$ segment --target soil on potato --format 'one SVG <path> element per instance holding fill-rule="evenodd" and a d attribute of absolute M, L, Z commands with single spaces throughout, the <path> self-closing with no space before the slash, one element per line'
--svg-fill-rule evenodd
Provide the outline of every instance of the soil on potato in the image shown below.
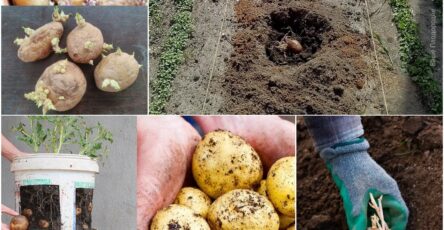
<path fill-rule="evenodd" d="M 365 135 L 371 146 L 369 150 L 370 155 L 397 181 L 402 195 L 405 200 L 410 212 L 408 229 L 414 230 L 419 229 L 442 229 L 442 117 L 362 117 L 365 130 Z M 313 142 L 301 117 L 298 121 L 297 184 L 297 207 L 298 211 L 297 216 L 298 229 L 305 230 L 318 229 L 316 230 L 347 229 L 346 221 L 341 199 L 338 190 L 333 182 L 324 162 L 314 150 Z"/>
<path fill-rule="evenodd" d="M 35 185 L 31 186 L 20 186 L 20 202 L 21 212 L 26 209 L 30 209 L 32 212 L 31 218 L 28 218 L 29 224 L 29 229 L 37 229 L 35 230 L 45 229 L 56 230 L 61 229 L 62 224 L 61 222 L 60 205 L 59 186 L 53 185 Z M 46 223 L 50 225 L 46 228 L 44 228 L 45 224 Z"/>
<path fill-rule="evenodd" d="M 80 188 L 76 189 L 76 230 L 86 230 L 91 229 L 92 216 L 92 212 L 93 206 L 92 207 L 93 197 L 93 189 L 78 189 Z"/>

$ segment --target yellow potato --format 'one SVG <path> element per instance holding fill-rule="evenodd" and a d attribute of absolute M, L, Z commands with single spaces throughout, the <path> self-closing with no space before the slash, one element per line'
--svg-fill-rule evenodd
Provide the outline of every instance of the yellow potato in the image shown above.
<path fill-rule="evenodd" d="M 195 212 L 205 218 L 206 218 L 208 211 L 209 208 L 211 204 L 211 200 L 205 193 L 198 189 L 190 187 L 183 187 L 179 192 L 174 202 L 176 204 L 178 204 L 186 206 L 190 208 Z"/>
<path fill-rule="evenodd" d="M 157 212 L 152 221 L 150 229 L 153 230 L 158 230 L 181 229 L 206 230 L 211 230 L 205 219 L 198 215 L 194 213 L 194 211 L 188 207 L 181 205 L 173 204 Z"/>
<path fill-rule="evenodd" d="M 279 213 L 278 215 L 279 215 L 280 226 L 279 229 L 285 229 L 295 222 L 295 218 L 293 217 L 286 216 L 282 214 Z"/>
<path fill-rule="evenodd" d="M 252 190 L 242 189 L 237 189 L 220 196 L 210 207 L 207 219 L 209 224 L 213 230 L 231 230 L 235 229 L 250 230 L 264 229 L 271 230 L 279 230 L 279 218 L 270 201 Z"/>
<path fill-rule="evenodd" d="M 263 170 L 261 161 L 258 155 L 252 147 L 241 138 L 227 131 L 218 130 L 208 133 L 197 146 L 192 158 L 192 172 L 195 179 L 200 188 L 208 195 L 214 199 L 229 191 L 236 189 L 251 189 L 261 181 L 263 174 Z"/>
<path fill-rule="evenodd" d="M 259 188 L 257 188 L 256 192 L 257 192 L 261 195 L 267 197 L 268 197 L 267 194 L 266 184 L 266 180 L 261 180 L 260 183 Z"/>
<path fill-rule="evenodd" d="M 296 167 L 296 161 L 295 157 L 285 157 L 275 162 L 270 169 L 267 176 L 267 182 L 266 184 L 268 197 L 278 211 L 283 214 L 290 217 L 295 217 L 295 206 Z"/>

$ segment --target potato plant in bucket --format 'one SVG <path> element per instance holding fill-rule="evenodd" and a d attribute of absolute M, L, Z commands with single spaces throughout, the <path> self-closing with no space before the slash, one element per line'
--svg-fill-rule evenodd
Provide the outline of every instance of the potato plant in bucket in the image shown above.
<path fill-rule="evenodd" d="M 19 226 L 14 222 L 26 220 L 30 229 L 91 229 L 93 191 L 95 186 L 95 176 L 99 171 L 98 161 L 107 156 L 109 150 L 107 145 L 113 142 L 112 133 L 99 123 L 93 126 L 88 125 L 82 117 L 72 117 L 62 116 L 54 117 L 30 116 L 27 123 L 20 123 L 12 129 L 17 132 L 17 139 L 24 142 L 36 153 L 18 157 L 12 161 L 11 170 L 15 175 L 16 191 L 16 210 L 22 215 L 11 220 L 10 229 L 29 229 L 23 225 Z M 75 153 L 67 154 L 63 153 L 67 148 L 76 149 Z M 47 153 L 40 153 L 43 148 Z"/>

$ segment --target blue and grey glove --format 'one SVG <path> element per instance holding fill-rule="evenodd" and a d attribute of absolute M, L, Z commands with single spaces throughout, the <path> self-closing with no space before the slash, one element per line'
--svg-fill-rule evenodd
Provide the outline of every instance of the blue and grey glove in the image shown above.
<path fill-rule="evenodd" d="M 370 200 L 370 192 L 375 198 L 383 195 L 382 203 L 384 214 L 384 218 L 391 230 L 402 230 L 406 229 L 409 212 L 407 207 L 400 193 L 399 189 L 395 180 L 385 172 L 386 171 L 372 159 L 367 152 L 370 144 L 363 138 L 357 138 L 350 141 L 342 142 L 331 147 L 324 148 L 320 150 L 320 155 L 324 159 L 336 185 L 340 189 L 340 194 L 343 200 L 346 217 L 349 229 L 356 230 L 366 230 L 371 224 L 370 215 L 372 212 L 368 205 Z"/>

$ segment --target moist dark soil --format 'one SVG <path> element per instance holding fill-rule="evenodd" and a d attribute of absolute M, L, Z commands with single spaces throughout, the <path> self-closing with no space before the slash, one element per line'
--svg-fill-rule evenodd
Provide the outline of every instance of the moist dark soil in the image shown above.
<path fill-rule="evenodd" d="M 412 230 L 423 229 L 442 229 L 442 117 L 362 117 L 365 130 L 365 135 L 371 146 L 369 150 L 370 155 L 397 181 L 402 195 L 405 200 L 410 212 L 408 228 Z M 303 230 L 317 229 L 318 230 L 347 229 L 347 225 L 340 195 L 327 170 L 325 163 L 314 150 L 313 144 L 302 118 L 298 119 L 297 185 L 298 194 L 297 199 L 297 228 Z"/>
<path fill-rule="evenodd" d="M 29 229 L 36 230 L 44 229 L 57 230 L 61 229 L 62 223 L 61 224 L 59 186 L 53 185 L 37 185 L 33 186 L 20 186 L 20 200 L 21 212 L 23 213 L 25 209 L 29 209 L 32 211 L 32 215 L 28 219 L 30 224 Z M 76 230 L 87 230 L 91 229 L 93 190 L 94 189 L 76 189 Z M 48 225 L 47 229 L 43 227 L 46 221 Z"/>
<path fill-rule="evenodd" d="M 20 201 L 21 211 L 22 213 L 25 209 L 29 209 L 33 212 L 30 218 L 28 218 L 29 224 L 29 229 L 37 230 L 44 229 L 57 230 L 61 229 L 62 224 L 61 221 L 60 207 L 59 186 L 53 185 L 35 185 L 31 186 L 20 186 Z M 45 224 L 46 223 L 50 225 L 46 228 L 44 228 Z"/>
<path fill-rule="evenodd" d="M 92 206 L 93 199 L 93 189 L 76 189 L 76 230 L 87 230 L 91 229 L 92 215 L 93 204 Z"/>
<path fill-rule="evenodd" d="M 219 111 L 226 114 L 334 114 L 342 113 L 355 114 L 364 113 L 369 105 L 374 107 L 376 86 L 375 75 L 371 67 L 369 53 L 371 46 L 370 41 L 363 25 L 360 32 L 352 25 L 362 23 L 363 16 L 347 17 L 351 15 L 343 8 L 354 9 L 352 5 L 341 6 L 340 2 L 329 4 L 324 1 L 295 1 L 291 0 L 265 1 L 241 0 L 234 6 L 237 20 L 237 29 L 231 41 L 234 49 L 228 62 L 229 67 L 224 78 L 223 87 L 229 96 Z M 285 40 L 289 39 L 296 40 L 302 45 L 303 51 L 296 54 L 286 47 Z M 381 110 L 381 105 L 376 102 L 376 110 Z"/>
<path fill-rule="evenodd" d="M 290 9 L 287 11 L 276 11 L 271 13 L 270 17 L 271 21 L 270 24 L 273 30 L 269 33 L 269 40 L 266 46 L 266 49 L 269 59 L 277 64 L 296 64 L 306 62 L 311 59 L 309 58 L 321 47 L 324 32 L 330 29 L 330 26 L 327 19 L 320 15 L 316 14 L 304 9 Z M 291 48 L 290 40 L 297 41 L 302 47 L 302 51 L 295 50 Z"/>

